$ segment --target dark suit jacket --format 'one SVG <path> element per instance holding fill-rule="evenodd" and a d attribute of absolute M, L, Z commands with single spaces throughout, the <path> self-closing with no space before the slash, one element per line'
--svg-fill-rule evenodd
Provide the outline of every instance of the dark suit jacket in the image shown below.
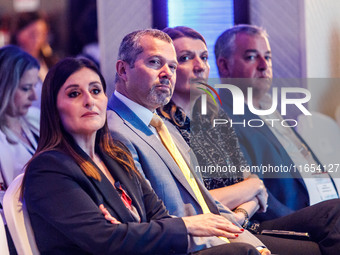
<path fill-rule="evenodd" d="M 131 254 L 186 253 L 188 244 L 187 232 L 183 221 L 179 218 L 171 218 L 163 204 L 157 197 L 147 182 L 135 174 L 129 175 L 120 165 L 107 155 L 101 153 L 101 157 L 115 180 L 120 182 L 129 195 L 141 218 L 141 223 L 137 223 L 123 203 L 117 192 L 105 176 L 99 171 L 101 175 L 101 182 L 86 176 L 72 158 L 62 152 L 54 151 L 49 151 L 38 156 L 29 166 L 26 173 L 26 177 L 24 197 L 31 221 L 38 247 L 42 254 Z M 104 204 L 112 216 L 124 224 L 112 224 L 106 220 L 98 208 L 100 204 Z M 91 160 L 83 151 L 83 156 Z"/>
<path fill-rule="evenodd" d="M 301 176 L 298 172 L 291 171 L 291 173 L 275 173 L 274 175 L 260 174 L 269 192 L 268 207 L 267 213 L 263 214 L 256 214 L 253 218 L 261 220 L 267 220 L 287 215 L 297 210 L 305 207 L 309 205 L 309 199 L 308 192 Z M 240 124 L 233 125 L 239 139 L 242 152 L 250 165 L 258 166 L 262 165 L 281 166 L 289 166 L 294 164 L 286 151 L 267 125 L 260 127 L 249 127 L 246 122 L 246 128 Z M 222 107 L 233 121 L 238 123 L 252 119 L 261 119 L 258 115 L 252 114 L 245 103 L 245 115 L 233 115 L 233 100 L 231 94 L 226 89 L 220 89 L 219 93 L 223 103 Z M 292 129 L 295 133 L 307 147 L 311 151 L 299 135 Z M 315 160 L 318 162 L 315 156 L 313 155 Z"/>

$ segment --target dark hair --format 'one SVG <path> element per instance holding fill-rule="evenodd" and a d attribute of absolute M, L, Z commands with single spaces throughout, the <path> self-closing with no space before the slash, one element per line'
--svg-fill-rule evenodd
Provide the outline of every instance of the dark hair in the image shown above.
<path fill-rule="evenodd" d="M 6 125 L 5 120 L 5 114 L 9 106 L 12 112 L 14 105 L 14 94 L 19 85 L 20 80 L 23 74 L 27 71 L 34 68 L 40 69 L 38 61 L 33 57 L 18 47 L 11 45 L 1 47 L 0 52 L 0 130 L 3 130 L 4 125 Z"/>
<path fill-rule="evenodd" d="M 57 107 L 57 96 L 60 89 L 68 78 L 74 73 L 83 68 L 87 68 L 93 71 L 99 76 L 105 92 L 106 90 L 106 84 L 104 78 L 92 61 L 84 58 L 65 58 L 50 69 L 46 77 L 43 85 L 41 107 L 40 133 L 40 137 L 37 150 L 33 157 L 28 164 L 40 154 L 46 151 L 57 150 L 62 150 L 71 156 L 77 163 L 85 173 L 86 175 L 94 178 L 100 181 L 100 175 L 95 166 L 78 154 L 74 148 L 74 143 L 72 137 L 63 127 Z M 112 139 L 108 127 L 106 120 L 103 127 L 97 131 L 96 138 L 96 146 L 98 145 L 100 150 L 108 154 L 108 155 L 119 163 L 129 172 L 131 169 L 137 173 L 133 160 L 130 154 L 120 147 L 117 146 L 116 142 Z"/>
<path fill-rule="evenodd" d="M 28 26 L 40 20 L 44 22 L 49 30 L 49 22 L 47 16 L 44 12 L 38 11 L 34 11 L 30 12 L 21 12 L 17 14 L 14 18 L 13 24 L 11 30 L 11 44 L 18 45 L 20 48 L 21 46 L 18 41 L 18 34 Z M 57 63 L 58 59 L 54 54 L 49 42 L 45 42 L 45 43 L 39 50 L 38 56 L 33 56 L 39 59 L 43 59 L 48 68 L 52 67 L 53 65 Z M 32 52 L 29 53 L 32 54 Z"/>
<path fill-rule="evenodd" d="M 42 20 L 46 22 L 46 24 L 48 24 L 47 20 L 46 15 L 41 12 L 35 11 L 31 12 L 23 12 L 19 13 L 14 17 L 14 21 L 12 27 L 12 32 L 11 43 L 17 45 L 17 35 L 20 31 L 24 29 L 31 24 L 39 20 Z"/>
<path fill-rule="evenodd" d="M 185 26 L 177 26 L 173 28 L 168 27 L 162 30 L 164 33 L 168 34 L 173 41 L 176 39 L 180 38 L 187 37 L 194 39 L 198 39 L 204 42 L 205 46 L 206 44 L 206 42 L 204 38 L 200 33 L 193 29 Z"/>

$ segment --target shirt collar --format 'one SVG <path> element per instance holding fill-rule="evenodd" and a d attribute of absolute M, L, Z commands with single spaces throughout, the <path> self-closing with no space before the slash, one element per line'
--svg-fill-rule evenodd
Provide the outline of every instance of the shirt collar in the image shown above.
<path fill-rule="evenodd" d="M 141 105 L 131 100 L 117 91 L 116 89 L 114 92 L 114 95 L 140 118 L 146 126 L 150 126 L 149 125 L 153 116 L 153 112 Z"/>
<path fill-rule="evenodd" d="M 261 108 L 266 109 L 267 109 L 271 108 L 272 104 L 272 98 L 270 94 L 268 93 L 266 93 L 261 99 L 259 102 Z"/>

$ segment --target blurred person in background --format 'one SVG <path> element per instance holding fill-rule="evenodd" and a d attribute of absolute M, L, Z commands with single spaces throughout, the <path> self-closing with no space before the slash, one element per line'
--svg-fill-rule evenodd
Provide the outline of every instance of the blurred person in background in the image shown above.
<path fill-rule="evenodd" d="M 37 148 L 37 144 L 39 135 L 39 119 L 40 113 L 38 109 L 31 106 L 33 101 L 37 99 L 35 87 L 38 81 L 39 64 L 37 60 L 27 53 L 22 50 L 18 47 L 10 45 L 0 48 L 0 212 L 2 213 L 2 204 L 5 191 L 15 177 L 23 172 L 24 165 L 29 161 Z M 11 250 L 15 249 L 8 235 L 9 246 Z"/>
<path fill-rule="evenodd" d="M 15 46 L 6 46 L 0 49 L 0 147 L 0 163 L 1 177 L 3 178 L 2 187 L 4 191 L 16 176 L 22 173 L 23 167 L 32 156 L 37 148 L 37 142 L 39 135 L 39 109 L 31 107 L 33 102 L 38 98 L 34 88 L 38 81 L 39 63 L 32 56 Z"/>
<path fill-rule="evenodd" d="M 49 68 L 56 63 L 58 58 L 55 56 L 51 47 L 48 40 L 49 38 L 49 27 L 48 23 L 47 18 L 43 13 L 37 11 L 35 12 L 26 12 L 20 13 L 15 17 L 14 22 L 12 29 L 11 36 L 11 43 L 18 46 L 31 55 L 37 59 L 40 65 L 39 77 L 41 81 L 37 86 L 37 93 L 38 99 L 34 105 L 35 106 L 40 107 L 40 103 L 41 87 Z"/>

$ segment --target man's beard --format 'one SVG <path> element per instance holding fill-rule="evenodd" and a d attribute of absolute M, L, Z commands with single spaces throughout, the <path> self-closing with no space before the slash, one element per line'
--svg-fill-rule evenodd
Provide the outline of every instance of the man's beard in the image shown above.
<path fill-rule="evenodd" d="M 172 96 L 173 92 L 170 87 L 168 92 L 165 92 L 157 88 L 157 85 L 154 85 L 149 92 L 147 97 L 147 101 L 151 104 L 154 105 L 158 105 L 158 107 L 166 105 L 170 100 Z M 170 83 L 169 80 L 161 80 L 161 84 L 167 85 Z"/>

